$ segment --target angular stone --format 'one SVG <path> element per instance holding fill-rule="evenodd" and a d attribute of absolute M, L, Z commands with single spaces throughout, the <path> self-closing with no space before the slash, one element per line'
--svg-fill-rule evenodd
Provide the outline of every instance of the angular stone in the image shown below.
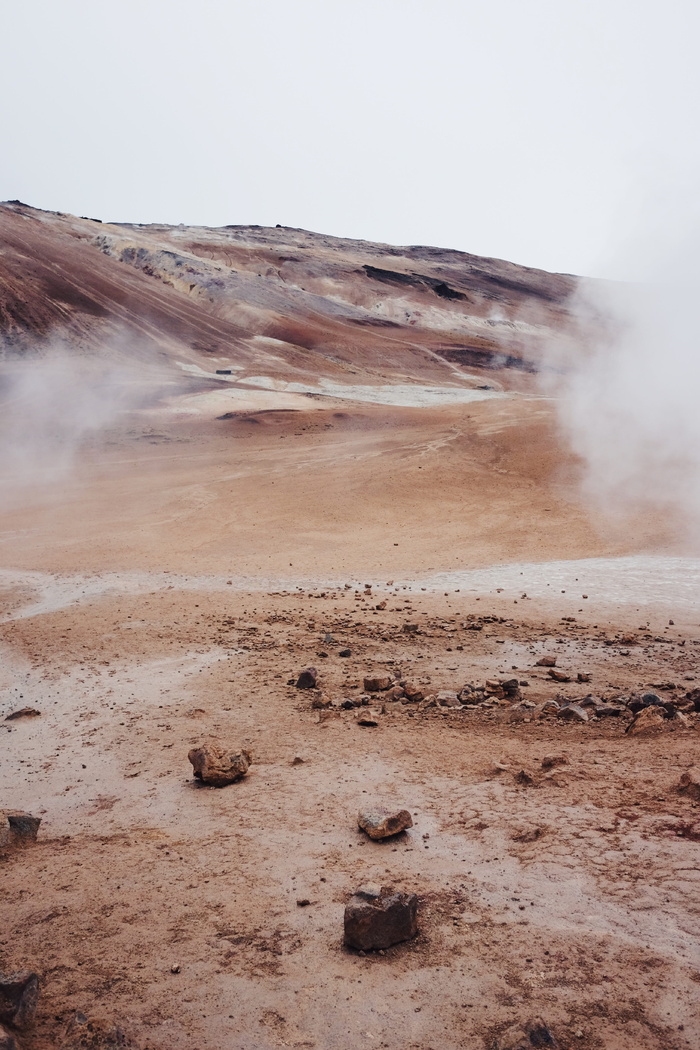
<path fill-rule="evenodd" d="M 297 688 L 302 689 L 311 689 L 316 688 L 318 677 L 318 673 L 317 669 L 313 667 L 309 667 L 300 673 L 295 683 Z"/>
<path fill-rule="evenodd" d="M 36 841 L 39 826 L 42 818 L 35 817 L 28 813 L 17 810 L 0 810 L 0 849 L 11 847 L 20 847 L 30 845 Z"/>
<path fill-rule="evenodd" d="M 400 685 L 393 685 L 387 692 L 386 699 L 392 701 L 403 699 L 405 695 L 404 690 Z"/>
<path fill-rule="evenodd" d="M 586 710 L 577 704 L 568 704 L 557 712 L 557 717 L 567 721 L 587 722 L 590 719 Z"/>
<path fill-rule="evenodd" d="M 550 669 L 548 672 L 549 677 L 551 677 L 555 681 L 562 683 L 567 683 L 571 681 L 571 677 L 565 673 L 557 670 Z"/>
<path fill-rule="evenodd" d="M 351 657 L 352 653 L 351 650 L 346 648 L 347 649 L 340 650 L 338 654 L 340 657 L 347 658 Z"/>
<path fill-rule="evenodd" d="M 664 727 L 665 719 L 665 713 L 663 708 L 656 706 L 650 706 L 644 708 L 637 713 L 634 718 L 624 732 L 632 736 L 661 731 Z"/>
<path fill-rule="evenodd" d="M 692 766 L 681 775 L 679 783 L 679 790 L 696 800 L 700 800 L 700 766 Z"/>
<path fill-rule="evenodd" d="M 247 772 L 252 761 L 252 757 L 247 750 L 239 748 L 227 748 L 217 743 L 213 742 L 190 750 L 188 757 L 194 769 L 194 776 L 206 784 L 218 787 L 222 787 L 241 779 Z"/>
<path fill-rule="evenodd" d="M 556 667 L 557 657 L 553 656 L 543 656 L 536 662 L 535 666 L 552 667 Z"/>
<path fill-rule="evenodd" d="M 374 709 L 366 706 L 357 716 L 357 724 L 364 727 L 375 727 L 379 725 L 380 717 L 380 713 Z"/>
<path fill-rule="evenodd" d="M 595 714 L 599 717 L 621 717 L 619 716 L 625 712 L 625 707 L 600 702 L 595 704 L 594 709 Z"/>
<path fill-rule="evenodd" d="M 344 941 L 347 946 L 364 951 L 384 949 L 414 937 L 417 932 L 417 917 L 418 899 L 416 895 L 394 892 L 389 888 L 367 887 L 358 891 L 346 905 L 344 917 Z"/>
<path fill-rule="evenodd" d="M 389 690 L 393 684 L 393 679 L 388 676 L 382 676 L 378 677 L 364 677 L 364 689 L 368 692 L 377 692 Z"/>
<path fill-rule="evenodd" d="M 375 807 L 371 809 L 361 810 L 358 815 L 358 825 L 372 840 L 380 840 L 396 835 L 413 826 L 412 818 L 410 813 L 407 809 L 397 810 L 391 810 L 381 807 Z"/>
<path fill-rule="evenodd" d="M 31 972 L 19 972 L 8 974 L 0 974 L 0 1023 L 11 1025 L 15 1028 L 22 1029 L 31 1024 L 36 1014 L 39 992 L 39 983 L 38 974 Z"/>
<path fill-rule="evenodd" d="M 403 683 L 403 688 L 405 695 L 409 701 L 417 702 L 423 699 L 425 694 L 422 688 L 415 682 L 408 680 Z"/>
<path fill-rule="evenodd" d="M 318 693 L 312 700 L 311 705 L 312 709 L 325 709 L 331 707 L 333 702 L 332 697 L 331 697 L 324 693 Z"/>
<path fill-rule="evenodd" d="M 449 690 L 442 690 L 436 694 L 436 701 L 439 707 L 453 707 L 460 706 L 460 701 L 457 693 Z"/>

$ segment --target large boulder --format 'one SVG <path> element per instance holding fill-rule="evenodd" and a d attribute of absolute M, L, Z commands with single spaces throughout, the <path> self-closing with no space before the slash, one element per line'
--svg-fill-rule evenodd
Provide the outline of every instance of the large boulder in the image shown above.
<path fill-rule="evenodd" d="M 665 721 L 665 712 L 663 708 L 658 706 L 647 706 L 640 710 L 626 729 L 626 733 L 632 736 L 638 735 L 655 733 L 663 729 Z"/>
<path fill-rule="evenodd" d="M 396 835 L 413 826 L 413 821 L 410 813 L 407 809 L 395 810 L 389 810 L 383 807 L 376 807 L 360 811 L 358 815 L 358 825 L 372 840 L 380 840 Z"/>
<path fill-rule="evenodd" d="M 368 886 L 358 890 L 346 905 L 344 917 L 344 941 L 347 946 L 363 951 L 384 949 L 414 937 L 417 932 L 417 917 L 418 899 L 416 895 L 394 892 L 388 887 Z"/>
<path fill-rule="evenodd" d="M 33 1022 L 36 1012 L 39 993 L 39 983 L 38 974 L 31 972 L 17 972 L 8 974 L 0 973 L 0 1023 L 10 1025 L 15 1028 L 22 1029 L 27 1027 Z"/>
<path fill-rule="evenodd" d="M 193 767 L 195 777 L 201 780 L 205 784 L 217 787 L 222 787 L 241 779 L 247 772 L 252 761 L 251 753 L 244 748 L 226 747 L 214 741 L 189 751 L 188 758 Z"/>

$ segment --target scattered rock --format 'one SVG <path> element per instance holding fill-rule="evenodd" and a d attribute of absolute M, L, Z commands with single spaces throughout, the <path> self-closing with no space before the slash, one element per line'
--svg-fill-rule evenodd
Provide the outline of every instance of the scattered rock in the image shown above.
<path fill-rule="evenodd" d="M 396 835 L 413 826 L 413 821 L 410 813 L 407 809 L 391 810 L 381 807 L 375 807 L 371 809 L 361 810 L 358 815 L 358 825 L 372 840 L 380 840 Z"/>
<path fill-rule="evenodd" d="M 338 654 L 340 657 L 347 658 L 352 656 L 352 652 L 349 648 L 345 648 L 347 649 L 340 650 Z"/>
<path fill-rule="evenodd" d="M 32 1023 L 36 1014 L 39 992 L 39 983 L 38 974 L 31 972 L 19 972 L 10 974 L 0 974 L 0 1023 L 8 1024 L 17 1029 L 24 1029 Z"/>
<path fill-rule="evenodd" d="M 522 786 L 532 786 L 534 783 L 534 777 L 526 769 L 521 769 L 514 777 L 516 783 L 520 784 Z"/>
<path fill-rule="evenodd" d="M 664 702 L 658 694 L 651 692 L 647 692 L 631 698 L 628 704 L 631 711 L 637 713 L 648 707 L 664 707 Z"/>
<path fill-rule="evenodd" d="M 522 1026 L 516 1025 L 508 1029 L 495 1043 L 496 1050 L 559 1050 L 560 1045 L 555 1038 L 549 1028 L 542 1019 L 538 1018 Z"/>
<path fill-rule="evenodd" d="M 539 666 L 548 667 L 552 668 L 556 666 L 557 658 L 556 656 L 543 656 L 536 662 L 535 666 Z"/>
<path fill-rule="evenodd" d="M 577 704 L 572 703 L 560 708 L 557 713 L 557 717 L 567 721 L 588 722 L 589 718 L 588 714 L 584 708 Z"/>
<path fill-rule="evenodd" d="M 356 719 L 358 725 L 365 727 L 375 727 L 379 725 L 380 717 L 379 712 L 374 709 L 368 707 L 362 710 L 361 710 Z"/>
<path fill-rule="evenodd" d="M 679 790 L 696 800 L 700 800 L 700 766 L 692 766 L 681 775 L 679 783 Z"/>
<path fill-rule="evenodd" d="M 663 708 L 654 705 L 644 708 L 637 713 L 634 718 L 625 731 L 632 736 L 656 732 L 664 728 L 665 714 Z"/>
<path fill-rule="evenodd" d="M 308 907 L 311 903 L 310 899 L 306 898 L 300 898 L 302 899 L 297 899 L 296 903 L 297 907 Z"/>
<path fill-rule="evenodd" d="M 577 683 L 589 683 L 592 677 L 590 673 L 586 673 L 579 672 L 577 675 Z"/>
<path fill-rule="evenodd" d="M 15 719 L 37 717 L 41 715 L 40 711 L 36 709 L 28 707 L 24 707 L 14 711 L 7 715 L 5 719 L 6 721 L 17 720 Z"/>
<path fill-rule="evenodd" d="M 291 763 L 292 766 L 297 766 L 305 763 L 307 761 L 303 756 L 295 755 Z"/>
<path fill-rule="evenodd" d="M 205 784 L 218 787 L 226 786 L 242 778 L 247 772 L 252 761 L 250 753 L 246 749 L 226 748 L 217 743 L 214 742 L 189 750 L 188 758 L 194 769 L 194 776 Z"/>
<path fill-rule="evenodd" d="M 625 708 L 621 706 L 609 704 L 603 702 L 599 702 L 595 704 L 593 709 L 596 716 L 600 718 L 607 717 L 619 717 L 624 713 Z"/>
<path fill-rule="evenodd" d="M 402 629 L 404 633 L 411 634 L 417 634 L 419 629 L 418 624 L 410 623 L 404 623 Z"/>
<path fill-rule="evenodd" d="M 23 811 L 15 810 L 0 810 L 0 848 L 31 845 L 36 840 L 41 819 Z"/>
<path fill-rule="evenodd" d="M 416 895 L 394 892 L 388 887 L 367 886 L 358 890 L 346 905 L 344 917 L 344 941 L 348 947 L 365 951 L 387 948 L 414 937 L 417 932 L 417 917 L 418 899 Z"/>
<path fill-rule="evenodd" d="M 368 693 L 386 691 L 390 689 L 394 683 L 392 678 L 387 676 L 381 677 L 364 677 L 364 688 Z"/>
<path fill-rule="evenodd" d="M 325 709 L 331 707 L 333 702 L 331 697 L 323 692 L 313 697 L 311 704 L 311 709 Z"/>
<path fill-rule="evenodd" d="M 567 683 L 571 681 L 571 677 L 565 673 L 560 671 L 550 669 L 548 672 L 549 677 L 558 682 L 563 683 Z"/>
<path fill-rule="evenodd" d="M 437 705 L 443 707 L 455 707 L 460 706 L 460 700 L 456 692 L 447 690 L 444 690 L 437 693 L 436 698 Z"/>
<path fill-rule="evenodd" d="M 300 673 L 295 684 L 298 689 L 311 689 L 316 688 L 318 677 L 318 673 L 317 669 L 313 667 L 309 667 Z"/>
<path fill-rule="evenodd" d="M 335 708 L 329 708 L 331 709 L 320 710 L 318 717 L 318 724 L 322 724 L 334 720 L 340 719 L 341 715 L 341 711 Z"/>
<path fill-rule="evenodd" d="M 424 691 L 414 681 L 407 680 L 402 683 L 404 693 L 407 699 L 412 702 L 418 702 L 424 698 Z"/>

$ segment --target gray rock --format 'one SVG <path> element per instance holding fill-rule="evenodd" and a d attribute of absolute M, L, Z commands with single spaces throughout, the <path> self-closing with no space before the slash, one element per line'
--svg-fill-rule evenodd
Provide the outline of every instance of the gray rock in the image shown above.
<path fill-rule="evenodd" d="M 39 992 L 39 983 L 38 974 L 31 972 L 18 972 L 9 974 L 0 974 L 0 1023 L 10 1025 L 15 1028 L 24 1029 L 32 1023 L 36 1014 Z"/>
<path fill-rule="evenodd" d="M 399 810 L 390 810 L 383 807 L 374 807 L 370 809 L 361 810 L 358 815 L 358 825 L 372 840 L 380 840 L 396 835 L 413 826 L 413 822 L 409 811 L 405 809 Z"/>
<path fill-rule="evenodd" d="M 417 919 L 418 899 L 416 895 L 394 892 L 389 888 L 372 886 L 359 889 L 346 905 L 344 919 L 344 942 L 349 947 L 366 951 L 386 948 L 414 937 L 417 932 Z"/>
<path fill-rule="evenodd" d="M 455 707 L 460 705 L 460 700 L 456 692 L 448 690 L 444 690 L 437 693 L 436 700 L 438 706 L 445 707 Z"/>
<path fill-rule="evenodd" d="M 13 847 L 19 847 L 30 845 L 36 841 L 38 830 L 42 819 L 20 810 L 0 810 L 0 848 Z"/>
<path fill-rule="evenodd" d="M 567 721 L 578 722 L 588 722 L 589 718 L 588 714 L 582 707 L 577 704 L 569 704 L 559 709 L 557 716 L 559 718 Z"/>

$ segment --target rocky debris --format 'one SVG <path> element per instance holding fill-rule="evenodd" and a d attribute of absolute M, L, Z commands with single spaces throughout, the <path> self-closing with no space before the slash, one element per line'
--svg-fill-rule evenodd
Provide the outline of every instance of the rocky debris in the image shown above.
<path fill-rule="evenodd" d="M 419 630 L 418 624 L 410 623 L 404 623 L 402 629 L 403 633 L 412 634 L 417 634 Z"/>
<path fill-rule="evenodd" d="M 632 721 L 624 731 L 632 736 L 656 732 L 664 728 L 665 716 L 664 708 L 654 705 L 642 709 L 637 713 Z"/>
<path fill-rule="evenodd" d="M 297 689 L 316 689 L 318 677 L 318 670 L 314 667 L 309 667 L 301 672 L 298 677 L 295 684 Z"/>
<path fill-rule="evenodd" d="M 700 766 L 692 766 L 681 775 L 679 783 L 679 790 L 683 793 L 696 800 L 700 800 Z"/>
<path fill-rule="evenodd" d="M 549 770 L 555 767 L 568 764 L 568 756 L 561 754 L 550 754 L 544 756 L 541 762 L 541 765 L 544 770 Z"/>
<path fill-rule="evenodd" d="M 513 701 L 521 697 L 518 679 L 513 678 L 511 679 L 501 680 L 500 684 L 506 699 Z"/>
<path fill-rule="evenodd" d="M 549 1028 L 540 1017 L 522 1025 L 515 1025 L 508 1029 L 494 1044 L 495 1050 L 559 1050 L 560 1045 Z"/>
<path fill-rule="evenodd" d="M 408 700 L 412 702 L 417 702 L 424 699 L 425 694 L 422 688 L 418 684 L 411 680 L 406 680 L 401 683 L 405 695 Z"/>
<path fill-rule="evenodd" d="M 575 703 L 569 703 L 559 709 L 557 713 L 557 717 L 565 721 L 580 722 L 589 722 L 589 715 L 583 707 Z"/>
<path fill-rule="evenodd" d="M 557 716 L 560 710 L 560 705 L 555 699 L 548 699 L 541 704 L 538 711 L 540 717 Z"/>
<path fill-rule="evenodd" d="M 459 697 L 456 692 L 448 690 L 442 690 L 436 694 L 436 702 L 439 707 L 457 707 L 461 706 Z"/>
<path fill-rule="evenodd" d="M 135 1044 L 120 1027 L 113 1025 L 110 1021 L 92 1017 L 88 1018 L 84 1013 L 77 1011 L 67 1026 L 63 1040 L 60 1044 L 61 1050 L 136 1050 Z M 181 968 L 178 964 L 173 964 L 170 968 L 170 972 L 174 974 L 179 973 Z"/>
<path fill-rule="evenodd" d="M 318 724 L 325 723 L 334 720 L 340 719 L 341 715 L 341 711 L 335 708 L 329 708 L 331 709 L 320 710 L 318 717 Z"/>
<path fill-rule="evenodd" d="M 5 717 L 5 721 L 10 721 L 25 718 L 39 717 L 41 713 L 39 710 L 29 707 L 24 707 L 14 711 Z"/>
<path fill-rule="evenodd" d="M 557 656 L 544 656 L 537 660 L 535 666 L 539 666 L 552 668 L 556 666 L 557 660 Z"/>
<path fill-rule="evenodd" d="M 344 916 L 344 942 L 348 947 L 364 951 L 385 949 L 414 937 L 417 932 L 417 917 L 418 899 L 416 895 L 392 891 L 389 887 L 371 885 L 360 888 L 347 903 Z"/>
<path fill-rule="evenodd" d="M 533 775 L 525 769 L 521 769 L 514 777 L 515 782 L 522 786 L 532 786 L 535 782 Z"/>
<path fill-rule="evenodd" d="M 36 973 L 27 971 L 8 974 L 0 974 L 0 1023 L 10 1025 L 14 1028 L 23 1029 L 29 1026 L 33 1022 L 36 1012 L 39 994 L 39 979 Z"/>
<path fill-rule="evenodd" d="M 391 687 L 386 694 L 386 699 L 390 701 L 396 701 L 405 698 L 405 693 L 403 687 L 399 684 L 398 684 Z"/>
<path fill-rule="evenodd" d="M 16 810 L 0 810 L 0 848 L 29 845 L 36 841 L 38 831 L 42 818 L 33 816 L 27 812 Z"/>
<path fill-rule="evenodd" d="M 0 1025 L 0 1050 L 20 1050 L 20 1045 L 13 1034 L 6 1028 L 2 1025 Z"/>
<path fill-rule="evenodd" d="M 571 681 L 571 677 L 565 673 L 561 671 L 551 669 L 547 672 L 549 677 L 558 682 L 563 683 L 567 683 Z"/>
<path fill-rule="evenodd" d="M 383 807 L 376 807 L 369 809 L 361 810 L 358 815 L 358 825 L 372 840 L 380 840 L 396 835 L 413 826 L 413 821 L 410 813 L 407 809 L 395 810 L 390 810 Z"/>
<path fill-rule="evenodd" d="M 596 716 L 600 718 L 609 717 L 620 717 L 625 711 L 625 707 L 620 705 L 614 705 L 600 701 L 595 703 L 593 710 Z"/>
<path fill-rule="evenodd" d="M 375 709 L 368 707 L 362 710 L 361 710 L 356 719 L 358 725 L 365 727 L 375 727 L 379 725 L 380 717 L 380 713 Z"/>
<path fill-rule="evenodd" d="M 365 677 L 363 685 L 366 692 L 382 692 L 391 689 L 394 683 L 392 678 L 388 676 L 378 676 L 376 677 Z"/>
<path fill-rule="evenodd" d="M 640 695 L 632 697 L 628 703 L 628 708 L 636 714 L 645 708 L 654 706 L 659 707 L 664 707 L 664 702 L 658 694 L 651 692 L 646 692 Z"/>
<path fill-rule="evenodd" d="M 332 698 L 328 695 L 324 693 L 319 693 L 312 699 L 311 706 L 312 709 L 325 709 L 332 706 L 333 702 Z"/>
<path fill-rule="evenodd" d="M 189 750 L 188 758 L 194 769 L 194 776 L 205 784 L 217 787 L 222 787 L 230 784 L 240 779 L 247 773 L 252 760 L 250 752 L 241 748 L 227 748 L 215 742 Z"/>

